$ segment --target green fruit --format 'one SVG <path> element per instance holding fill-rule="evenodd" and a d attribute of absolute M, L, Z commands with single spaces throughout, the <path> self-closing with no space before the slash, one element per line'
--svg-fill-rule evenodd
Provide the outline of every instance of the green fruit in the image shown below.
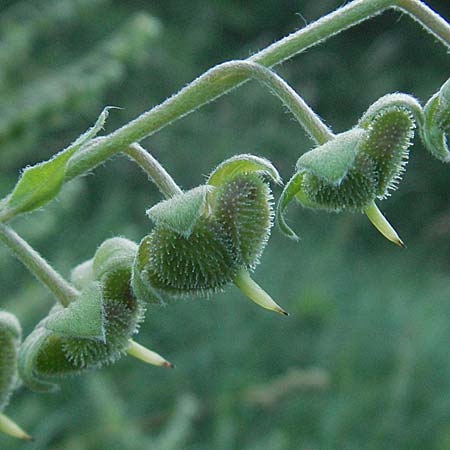
<path fill-rule="evenodd" d="M 272 197 L 268 186 L 257 173 L 238 173 L 229 177 L 216 187 L 207 189 L 205 203 L 200 205 L 197 197 L 190 191 L 184 194 L 185 200 L 176 198 L 165 201 L 157 211 L 171 211 L 171 217 L 176 215 L 176 208 L 182 206 L 185 212 L 190 200 L 199 213 L 193 225 L 189 227 L 189 232 L 177 230 L 158 215 L 158 222 L 150 234 L 143 239 L 139 247 L 135 265 L 135 280 L 160 294 L 179 296 L 195 294 L 206 295 L 216 292 L 232 281 L 240 268 L 253 268 L 257 263 L 260 255 L 267 241 L 272 223 Z"/>

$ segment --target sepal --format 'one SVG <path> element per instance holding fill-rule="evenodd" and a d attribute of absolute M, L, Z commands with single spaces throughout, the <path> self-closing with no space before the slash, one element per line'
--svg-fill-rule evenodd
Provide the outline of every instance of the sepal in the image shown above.
<path fill-rule="evenodd" d="M 215 189 L 211 186 L 203 185 L 200 186 L 161 202 L 147 210 L 147 215 L 155 224 L 171 230 L 187 238 L 190 236 L 196 224 L 201 217 L 209 212 L 207 196 Z"/>
<path fill-rule="evenodd" d="M 43 324 L 45 329 L 61 337 L 91 339 L 105 341 L 104 316 L 103 305 L 102 286 L 99 282 L 95 282 L 80 294 L 78 299 L 70 303 L 68 307 L 60 309 L 47 317 Z"/>
<path fill-rule="evenodd" d="M 448 146 L 448 142 L 450 131 L 450 79 L 448 79 L 441 88 L 426 104 L 424 108 L 424 124 L 421 130 L 421 137 L 423 142 L 427 149 L 431 152 L 433 156 L 446 163 L 450 162 L 450 151 Z"/>
<path fill-rule="evenodd" d="M 216 187 L 221 185 L 228 180 L 233 178 L 239 174 L 246 174 L 254 172 L 267 175 L 277 184 L 282 184 L 282 180 L 277 170 L 269 160 L 250 154 L 239 154 L 241 155 L 236 155 L 224 161 L 213 170 L 208 179 L 207 184 Z"/>

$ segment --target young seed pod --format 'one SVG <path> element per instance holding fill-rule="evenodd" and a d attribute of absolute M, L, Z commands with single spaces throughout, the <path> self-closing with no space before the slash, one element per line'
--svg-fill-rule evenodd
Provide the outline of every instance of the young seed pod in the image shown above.
<path fill-rule="evenodd" d="M 272 223 L 272 197 L 268 184 L 261 178 L 264 173 L 272 177 L 276 182 L 280 181 L 278 174 L 273 166 L 266 160 L 250 155 L 238 155 L 224 162 L 211 174 L 206 185 L 200 186 L 156 205 L 147 212 L 155 227 L 140 243 L 133 271 L 133 288 L 136 294 L 150 302 L 156 302 L 161 298 L 173 298 L 191 295 L 207 296 L 220 290 L 230 283 L 235 281 L 242 271 L 251 270 L 256 266 L 269 236 Z M 273 309 L 275 304 L 271 304 L 269 309 Z"/>
<path fill-rule="evenodd" d="M 307 207 L 339 212 L 345 210 L 366 212 L 377 228 L 389 239 L 403 246 L 396 232 L 384 221 L 382 227 L 380 221 L 382 216 L 376 214 L 374 200 L 384 198 L 388 195 L 388 191 L 396 188 L 406 164 L 415 126 L 415 121 L 422 122 L 422 110 L 420 104 L 412 97 L 402 94 L 393 94 L 382 97 L 367 110 L 355 128 L 340 134 L 330 141 L 302 155 L 297 162 L 296 172 L 284 189 L 277 210 L 277 221 L 282 231 L 290 237 L 296 239 L 296 235 L 284 221 L 283 212 L 289 202 L 294 198 Z"/>
<path fill-rule="evenodd" d="M 420 130 L 422 140 L 427 149 L 437 158 L 444 162 L 450 162 L 450 151 L 448 147 L 448 137 L 450 133 L 450 79 L 448 79 L 437 93 L 431 97 L 424 107 L 424 123 Z"/>
<path fill-rule="evenodd" d="M 47 317 L 40 322 L 35 329 L 27 338 L 21 348 L 19 359 L 19 369 L 24 382 L 32 389 L 45 391 L 54 389 L 53 381 L 65 375 L 74 375 L 90 368 L 97 368 L 116 361 L 128 350 L 130 337 L 136 333 L 139 325 L 143 318 L 144 310 L 143 304 L 133 296 L 130 285 L 132 266 L 137 247 L 133 242 L 120 238 L 114 238 L 106 241 L 99 247 L 93 259 L 75 268 L 73 272 L 74 284 L 83 289 L 79 297 L 66 308 L 55 306 Z"/>
<path fill-rule="evenodd" d="M 2 413 L 8 404 L 11 395 L 17 384 L 17 358 L 21 337 L 21 327 L 16 317 L 8 312 L 0 311 L 0 431 L 8 434 L 12 436 L 24 439 L 30 439 L 29 435 L 10 419 Z"/>

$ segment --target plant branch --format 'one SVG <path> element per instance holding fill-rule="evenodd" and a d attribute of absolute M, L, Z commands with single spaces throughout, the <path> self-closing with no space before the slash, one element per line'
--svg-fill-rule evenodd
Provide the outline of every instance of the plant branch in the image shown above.
<path fill-rule="evenodd" d="M 166 198 L 170 198 L 183 192 L 170 175 L 156 159 L 138 143 L 132 143 L 122 152 L 126 154 L 133 160 L 148 174 L 150 178 Z"/>
<path fill-rule="evenodd" d="M 0 223 L 0 239 L 40 282 L 49 289 L 56 298 L 63 306 L 67 306 L 71 301 L 75 299 L 79 292 L 73 287 L 54 269 L 42 257 L 39 253 L 35 250 L 22 238 L 14 231 L 10 228 Z"/>
<path fill-rule="evenodd" d="M 109 135 L 74 155 L 69 165 L 66 178 L 69 180 L 92 169 L 106 159 L 129 145 L 153 134 L 157 131 L 237 87 L 249 78 L 250 74 L 243 74 L 240 69 L 235 72 L 229 71 L 226 63 L 210 69 L 176 94 L 159 105 L 148 111 Z M 399 9 L 410 15 L 442 42 L 445 46 L 450 47 L 450 25 L 436 13 L 418 0 L 355 0 L 266 48 L 252 56 L 247 61 L 270 67 L 280 63 L 309 48 L 361 22 L 377 15 L 390 8 Z"/>

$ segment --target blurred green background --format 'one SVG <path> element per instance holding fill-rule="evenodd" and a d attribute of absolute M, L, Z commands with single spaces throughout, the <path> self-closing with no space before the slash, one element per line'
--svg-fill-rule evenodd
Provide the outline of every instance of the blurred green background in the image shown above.
<path fill-rule="evenodd" d="M 427 154 L 416 137 L 406 174 L 398 190 L 380 206 L 409 247 L 403 251 L 382 238 L 362 214 L 329 214 L 291 207 L 287 217 L 303 239 L 295 245 L 275 229 L 254 278 L 291 314 L 288 319 L 257 308 L 233 287 L 210 299 L 181 300 L 178 304 L 149 310 L 138 340 L 176 363 L 176 370 L 153 368 L 129 357 L 109 368 L 64 381 L 60 393 L 44 396 L 19 388 L 6 412 L 35 436 L 35 442 L 23 444 L 1 434 L 0 449 L 105 450 L 177 449 L 192 450 L 446 449 L 450 448 L 450 257 L 449 168 Z M 2 0 L 0 7 L 0 195 L 10 192 L 22 167 L 48 158 L 91 125 L 105 104 L 121 107 L 111 112 L 106 131 L 110 132 L 170 95 L 211 66 L 228 59 L 243 58 L 342 4 L 342 0 L 247 1 L 41 0 L 25 1 Z M 445 49 L 406 16 L 390 11 L 294 58 L 276 69 L 308 101 L 336 132 L 347 130 L 373 101 L 388 92 L 408 92 L 425 102 L 450 75 L 450 61 Z M 296 159 L 312 146 L 305 134 L 274 97 L 252 82 L 143 141 L 184 189 L 199 185 L 215 165 L 236 153 L 254 153 L 271 159 L 286 180 L 291 176 Z M 46 209 L 15 220 L 12 225 L 65 276 L 75 265 L 91 257 L 97 245 L 116 234 L 138 241 L 151 227 L 144 210 L 162 198 L 140 169 L 123 157 L 116 157 L 88 176 L 71 182 Z M 18 315 L 27 334 L 52 305 L 52 298 L 2 246 L 0 250 L 1 307 Z M 445 17 L 450 17 L 448 1 L 428 2 Z"/>

